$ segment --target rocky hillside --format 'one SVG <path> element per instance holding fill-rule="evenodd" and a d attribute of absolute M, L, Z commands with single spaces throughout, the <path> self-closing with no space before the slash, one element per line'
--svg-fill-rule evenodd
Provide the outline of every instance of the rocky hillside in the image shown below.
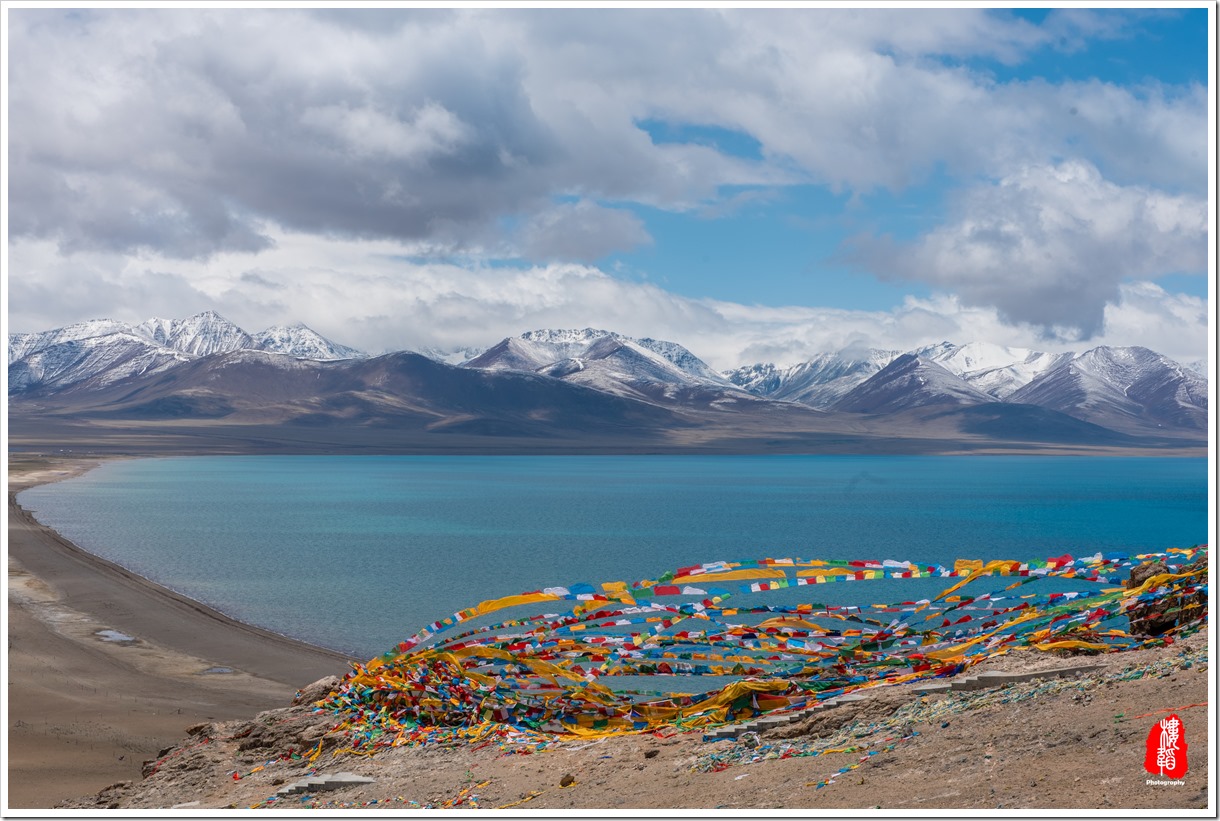
<path fill-rule="evenodd" d="M 329 716 L 307 705 L 334 682 L 324 680 L 305 690 L 294 703 L 244 720 L 189 727 L 181 742 L 145 764 L 147 776 L 62 805 L 60 809 L 242 809 L 250 807 L 413 810 L 423 808 L 513 808 L 525 811 L 713 809 L 779 811 L 855 809 L 884 811 L 962 809 L 978 814 L 1025 809 L 1191 810 L 1206 808 L 1209 783 L 1207 713 L 1209 656 L 1204 632 L 1168 646 L 1099 656 L 1066 658 L 1027 652 L 995 659 L 972 671 L 1008 675 L 1009 685 L 917 695 L 910 686 L 887 687 L 795 723 L 719 741 L 704 741 L 702 732 L 632 735 L 598 741 L 526 739 L 519 743 L 401 746 L 367 758 L 344 753 L 345 739 Z M 1144 767 L 1145 741 L 1155 722 L 1176 711 L 1184 726 L 1190 764 L 1181 786 L 1150 785 Z M 1075 672 L 1020 682 L 1014 674 L 1071 667 Z"/>

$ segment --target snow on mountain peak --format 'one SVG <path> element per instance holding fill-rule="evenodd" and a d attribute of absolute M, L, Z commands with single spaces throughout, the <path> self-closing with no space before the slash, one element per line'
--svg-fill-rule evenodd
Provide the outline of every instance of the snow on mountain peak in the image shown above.
<path fill-rule="evenodd" d="M 700 382 L 711 383 L 722 388 L 737 389 L 734 385 L 683 346 L 677 343 L 649 338 L 638 339 L 610 331 L 585 327 L 581 329 L 539 329 L 526 332 L 515 338 L 526 344 L 514 347 L 514 353 L 522 359 L 518 368 L 530 361 L 538 362 L 535 369 L 570 359 L 600 358 L 591 352 L 593 347 L 606 344 L 627 343 L 661 358 L 679 371 Z M 500 367 L 515 367 L 503 363 Z"/>
<path fill-rule="evenodd" d="M 455 366 L 463 366 L 485 353 L 488 349 L 473 347 L 461 347 L 446 349 L 430 346 L 418 348 L 415 352 L 435 361 Z"/>
<path fill-rule="evenodd" d="M 360 358 L 364 356 L 358 350 L 330 341 L 300 322 L 289 326 L 273 326 L 253 336 L 254 345 L 258 350 L 301 358 L 322 361 Z"/>
<path fill-rule="evenodd" d="M 954 405 L 969 405 L 995 402 L 994 398 L 971 386 L 947 369 L 932 360 L 913 353 L 907 353 L 896 358 L 884 368 L 854 388 L 833 405 L 836 409 L 854 412 L 890 412 L 931 405 L 949 404 Z"/>
<path fill-rule="evenodd" d="M 582 329 L 538 329 L 521 333 L 519 338 L 529 341 L 553 344 L 576 344 L 587 345 L 603 337 L 619 337 L 620 335 L 600 329 L 586 328 Z"/>
<path fill-rule="evenodd" d="M 960 377 L 969 384 L 996 398 L 1003 399 L 1073 354 L 1053 354 L 977 341 L 958 346 L 947 342 L 922 350 L 933 351 L 932 355 L 926 357 Z"/>
<path fill-rule="evenodd" d="M 1206 379 L 1162 355 L 1140 346 L 1124 347 L 1100 346 L 1068 358 L 1010 396 L 1010 401 L 1040 405 L 1120 430 L 1148 427 L 1206 430 L 1208 401 Z"/>
<path fill-rule="evenodd" d="M 8 360 L 9 364 L 43 349 L 62 343 L 83 340 L 118 333 L 136 333 L 135 329 L 128 323 L 107 319 L 96 319 L 75 323 L 56 329 L 40 332 L 9 335 L 9 343 Z"/>
<path fill-rule="evenodd" d="M 154 342 L 193 356 L 204 356 L 215 353 L 226 352 L 253 347 L 253 338 L 240 328 L 214 311 L 208 310 L 183 320 L 152 318 L 136 328 Z"/>
<path fill-rule="evenodd" d="M 1200 430 L 1206 425 L 1208 401 L 1205 364 L 1180 364 L 1144 347 L 1099 346 L 1081 353 L 1048 353 L 978 341 L 960 345 L 945 341 L 907 353 L 854 347 L 784 368 L 762 363 L 718 374 L 681 344 L 586 327 L 582 329 L 538 329 L 507 338 L 487 350 L 423 351 L 432 358 L 467 367 L 529 371 L 648 402 L 723 402 L 762 398 L 800 403 L 818 409 L 884 412 L 931 404 L 967 405 L 995 401 L 1035 405 L 1122 430 L 1174 428 Z M 269 357 L 282 367 L 304 367 L 309 361 L 363 358 L 366 354 L 330 341 L 303 324 L 270 327 L 252 336 L 211 309 L 182 320 L 153 318 L 137 325 L 106 319 L 90 320 L 47 331 L 9 335 L 9 393 L 56 392 L 77 385 L 90 389 L 132 376 L 167 370 L 214 353 L 233 354 L 232 361 Z"/>
<path fill-rule="evenodd" d="M 288 327 L 271 328 L 254 337 L 216 312 L 208 310 L 182 320 L 154 317 L 138 325 L 107 319 L 90 320 L 39 333 L 11 335 L 9 350 L 10 393 L 39 389 L 61 390 L 79 383 L 104 384 L 130 376 L 165 369 L 211 354 L 250 350 L 284 354 L 304 359 L 331 360 L 364 356 L 354 349 L 333 343 L 301 324 Z"/>
<path fill-rule="evenodd" d="M 806 362 L 781 369 L 770 363 L 761 363 L 725 373 L 731 382 L 753 394 L 773 399 L 797 402 L 825 410 L 857 386 L 884 368 L 899 355 L 898 351 L 854 347 L 834 353 L 821 354 Z"/>
<path fill-rule="evenodd" d="M 953 346 L 930 358 L 950 371 L 961 375 L 978 371 L 1006 367 L 1014 363 L 1026 360 L 1033 352 L 1027 349 L 1006 347 L 998 344 L 977 341 L 958 346 Z"/>

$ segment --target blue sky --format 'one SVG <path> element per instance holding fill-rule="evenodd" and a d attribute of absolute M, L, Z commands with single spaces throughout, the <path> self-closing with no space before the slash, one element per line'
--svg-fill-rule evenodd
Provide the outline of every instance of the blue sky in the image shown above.
<path fill-rule="evenodd" d="M 713 218 L 703 212 L 674 212 L 651 208 L 632 208 L 655 241 L 647 248 L 594 260 L 624 274 L 648 278 L 688 296 L 777 305 L 792 302 L 871 310 L 898 307 L 909 294 L 927 298 L 931 290 L 917 282 L 891 283 L 837 261 L 838 251 L 845 238 L 861 230 L 882 231 L 902 240 L 912 240 L 943 216 L 945 195 L 962 181 L 926 168 L 920 179 L 898 190 L 883 188 L 866 193 L 835 192 L 823 184 L 792 185 L 778 191 L 749 187 L 754 198 L 730 217 Z M 1208 68 L 1206 8 L 1150 10 L 1128 13 L 1096 10 L 1113 32 L 1069 44 L 1046 44 L 1010 65 L 991 58 L 943 61 L 993 76 L 996 82 L 1098 82 L 1136 89 L 1148 83 L 1173 86 L 1206 85 Z M 721 152 L 749 159 L 760 159 L 764 147 L 749 134 L 718 128 L 653 121 L 640 122 L 656 143 L 696 142 L 714 146 Z M 1179 292 L 1206 298 L 1209 280 L 1199 271 L 1161 275 L 1162 285 Z M 998 11 L 1042 26 L 1052 9 L 1017 9 Z"/>
<path fill-rule="evenodd" d="M 1121 85 L 1138 84 L 1149 80 L 1167 84 L 1208 83 L 1207 49 L 1208 37 L 1207 13 L 1205 8 L 1172 9 L 1163 7 L 1137 11 L 1114 10 L 1108 13 L 1118 29 L 1113 35 L 1082 39 L 1078 45 L 1069 48 L 1048 46 L 1038 50 L 1031 60 L 1015 66 L 979 65 L 994 72 L 998 80 L 1043 78 L 1050 81 L 1099 79 Z M 1044 24 L 1050 9 L 1013 9 L 1012 14 L 1038 25 Z"/>
<path fill-rule="evenodd" d="M 949 338 L 1045 350 L 1082 350 L 1098 344 L 1145 345 L 1188 362 L 1208 357 L 1208 284 L 1208 5 L 1187 8 L 1059 6 L 1047 9 L 878 7 L 539 9 L 457 7 L 446 9 L 55 8 L 8 8 L 8 289 L 10 330 L 33 331 L 102 316 L 133 321 L 216 310 L 250 330 L 297 321 L 366 351 L 486 345 L 532 328 L 593 326 L 681 342 L 718 368 L 763 361 L 790 363 L 849 345 L 907 349 Z"/>
<path fill-rule="evenodd" d="M 866 195 L 835 191 L 825 185 L 801 184 L 780 188 L 750 187 L 724 192 L 730 202 L 739 197 L 739 204 L 719 209 L 714 206 L 694 212 L 676 212 L 655 208 L 633 208 L 654 240 L 652 244 L 629 253 L 616 253 L 596 261 L 621 275 L 645 278 L 691 297 L 707 297 L 751 304 L 816 304 L 868 310 L 893 308 L 909 295 L 927 296 L 930 290 L 917 283 L 888 283 L 839 259 L 843 240 L 862 232 L 884 232 L 902 240 L 912 240 L 936 222 L 951 182 L 934 173 L 931 178 L 898 191 L 881 189 Z M 732 154 L 732 140 L 716 143 Z"/>

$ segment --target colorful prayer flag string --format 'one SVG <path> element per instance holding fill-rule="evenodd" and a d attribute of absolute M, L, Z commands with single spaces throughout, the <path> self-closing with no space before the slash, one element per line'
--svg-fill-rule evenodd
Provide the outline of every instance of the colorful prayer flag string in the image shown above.
<path fill-rule="evenodd" d="M 1021 647 L 1046 652 L 1114 652 L 1166 641 L 1198 629 L 1206 616 L 1207 545 L 1130 556 L 1107 554 L 1022 561 L 958 560 L 951 565 L 898 561 L 838 561 L 789 558 L 721 561 L 680 568 L 652 580 L 552 587 L 487 601 L 430 624 L 390 652 L 354 668 L 317 709 L 335 713 L 348 741 L 338 752 L 366 755 L 387 747 L 461 739 L 527 751 L 543 748 L 549 739 L 705 728 L 770 712 L 795 710 L 861 688 L 952 676 L 986 659 Z M 831 583 L 924 578 L 951 579 L 952 585 L 933 598 L 870 605 L 784 604 L 728 604 L 729 600 Z M 728 676 L 730 680 L 705 692 L 646 694 L 629 687 L 635 680 L 660 681 L 659 677 Z M 475 621 L 512 607 L 545 604 L 566 607 L 568 612 L 536 615 L 474 626 Z M 1152 611 L 1175 626 L 1157 638 L 1132 634 L 1133 615 Z M 1159 560 L 1168 569 L 1131 588 L 1125 586 L 1132 568 Z M 981 580 L 1014 577 L 1004 588 L 964 594 Z M 1079 588 L 1039 590 L 1038 581 L 1075 582 Z"/>

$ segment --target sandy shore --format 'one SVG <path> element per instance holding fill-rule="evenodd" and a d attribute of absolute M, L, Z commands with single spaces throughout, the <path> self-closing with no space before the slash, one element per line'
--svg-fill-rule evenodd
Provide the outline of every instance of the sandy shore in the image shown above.
<path fill-rule="evenodd" d="M 16 503 L 16 494 L 27 487 L 76 475 L 96 465 L 99 460 L 67 460 L 11 455 L 9 467 L 8 582 L 8 788 L 6 802 L 8 808 L 48 808 L 65 799 L 92 793 L 120 781 L 141 779 L 141 763 L 182 738 L 186 727 L 202 722 L 245 717 L 287 703 L 298 688 L 326 675 L 346 672 L 347 657 L 243 624 L 82 551 L 35 520 Z"/>

